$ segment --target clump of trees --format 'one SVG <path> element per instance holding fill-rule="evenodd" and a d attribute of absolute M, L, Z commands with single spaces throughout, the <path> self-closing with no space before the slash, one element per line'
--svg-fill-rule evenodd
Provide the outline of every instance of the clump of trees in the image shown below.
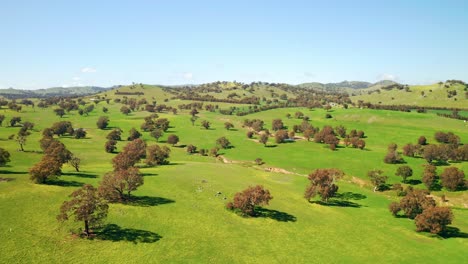
<path fill-rule="evenodd" d="M 384 190 L 386 186 L 386 182 L 388 178 L 387 176 L 383 175 L 383 172 L 384 171 L 375 169 L 368 172 L 368 177 L 370 178 L 371 182 L 374 186 L 374 192 L 376 191 L 380 191 Z"/>
<path fill-rule="evenodd" d="M 404 215 L 409 218 L 415 220 L 416 228 L 417 232 L 428 231 L 435 234 L 443 233 L 446 229 L 447 225 L 451 224 L 453 219 L 453 215 L 450 208 L 444 207 L 437 207 L 433 198 L 429 196 L 429 192 L 425 190 L 409 189 L 406 195 L 402 198 L 400 202 L 392 202 L 389 206 L 389 210 L 394 216 L 398 215 L 400 211 L 403 211 Z"/>
<path fill-rule="evenodd" d="M 397 144 L 393 143 L 391 143 L 388 147 L 388 151 L 386 156 L 384 158 L 384 162 L 390 164 L 394 164 L 403 163 L 404 161 L 403 159 L 397 151 Z"/>
<path fill-rule="evenodd" d="M 8 162 L 12 161 L 10 159 L 10 153 L 6 150 L 2 148 L 0 148 L 0 166 L 5 166 Z"/>
<path fill-rule="evenodd" d="M 442 186 L 446 188 L 447 190 L 452 191 L 460 190 L 466 188 L 468 182 L 464 179 L 465 175 L 463 171 L 455 167 L 449 167 L 444 169 L 440 176 Z"/>
<path fill-rule="evenodd" d="M 170 155 L 171 150 L 167 147 L 166 146 L 152 145 L 147 148 L 146 160 L 146 164 L 149 166 L 153 166 L 167 164 L 170 162 L 166 159 L 168 159 Z"/>
<path fill-rule="evenodd" d="M 56 219 L 61 222 L 66 221 L 73 217 L 75 221 L 84 223 L 84 234 L 88 237 L 91 233 L 91 228 L 101 225 L 107 216 L 109 207 L 107 203 L 99 194 L 96 188 L 91 185 L 87 184 L 81 188 L 73 192 L 70 196 L 72 198 L 70 201 L 66 201 L 61 205 L 60 212 Z"/>
<path fill-rule="evenodd" d="M 328 200 L 336 195 L 339 187 L 336 185 L 336 181 L 344 176 L 344 172 L 338 169 L 332 168 L 327 168 L 325 169 L 317 169 L 311 173 L 308 177 L 310 184 L 306 189 L 304 197 L 309 201 L 316 196 L 319 195 L 322 201 L 328 203 Z"/>
<path fill-rule="evenodd" d="M 270 200 L 273 198 L 270 193 L 267 189 L 260 185 L 250 186 L 246 189 L 241 192 L 236 193 L 232 202 L 230 202 L 225 206 L 230 210 L 234 210 L 245 216 L 256 216 L 256 210 L 255 212 L 256 207 L 261 206 L 268 205 Z"/>
<path fill-rule="evenodd" d="M 140 158 L 144 158 L 146 154 L 146 143 L 140 139 L 136 139 L 126 145 L 121 152 L 114 157 L 112 161 L 115 170 L 123 170 L 132 167 L 142 159 Z"/>

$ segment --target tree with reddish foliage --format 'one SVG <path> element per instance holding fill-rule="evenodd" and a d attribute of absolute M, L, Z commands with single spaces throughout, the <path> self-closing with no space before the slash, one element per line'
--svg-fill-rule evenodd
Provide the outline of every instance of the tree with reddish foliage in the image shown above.
<path fill-rule="evenodd" d="M 454 191 L 462 189 L 466 187 L 465 175 L 463 171 L 455 167 L 449 167 L 444 169 L 440 176 L 441 176 L 441 183 L 443 187 L 450 191 Z"/>
<path fill-rule="evenodd" d="M 310 141 L 310 138 L 313 137 L 314 133 L 315 132 L 311 129 L 310 128 L 306 129 L 303 132 L 303 136 L 308 140 L 306 141 Z"/>
<path fill-rule="evenodd" d="M 263 144 L 264 144 L 265 147 L 267 143 L 269 138 L 267 134 L 263 133 L 260 135 L 259 142 Z"/>
<path fill-rule="evenodd" d="M 205 129 L 209 129 L 211 124 L 210 122 L 206 120 L 202 120 L 201 124 Z"/>
<path fill-rule="evenodd" d="M 251 139 L 253 137 L 254 133 L 253 131 L 248 131 L 246 134 L 247 138 Z"/>
<path fill-rule="evenodd" d="M 422 181 L 428 189 L 428 190 L 432 190 L 436 188 L 437 184 L 437 179 L 438 181 L 436 170 L 437 169 L 436 166 L 428 164 L 424 166 L 423 176 L 422 177 Z"/>
<path fill-rule="evenodd" d="M 116 148 L 117 141 L 113 140 L 108 140 L 105 144 L 105 150 L 107 153 L 111 153 L 115 152 Z"/>
<path fill-rule="evenodd" d="M 450 208 L 446 207 L 432 207 L 425 209 L 420 215 L 416 216 L 415 221 L 416 227 L 418 232 L 424 231 L 428 231 L 434 234 L 438 234 L 443 233 L 446 229 L 447 225 L 451 224 L 453 219 L 453 214 Z"/>
<path fill-rule="evenodd" d="M 394 164 L 400 163 L 404 162 L 404 161 L 398 153 L 397 150 L 397 146 L 395 143 L 391 143 L 388 147 L 388 151 L 386 156 L 384 157 L 384 161 L 385 163 Z"/>
<path fill-rule="evenodd" d="M 54 139 L 50 139 L 47 144 L 45 149 L 43 149 L 45 156 L 49 156 L 55 159 L 60 163 L 62 164 L 66 163 L 72 158 L 72 154 L 66 147 L 63 143 L 59 141 Z"/>
<path fill-rule="evenodd" d="M 5 166 L 6 164 L 7 163 L 11 161 L 10 158 L 10 153 L 6 150 L 2 148 L 0 148 L 0 166 Z"/>
<path fill-rule="evenodd" d="M 117 170 L 105 174 L 101 183 L 100 184 L 98 189 L 100 194 L 107 200 L 111 202 L 124 201 L 129 200 L 131 196 L 131 192 L 136 190 L 140 186 L 144 184 L 144 180 L 140 173 L 138 169 L 134 167 L 128 167 L 130 168 Z"/>
<path fill-rule="evenodd" d="M 274 119 L 272 122 L 272 129 L 273 131 L 277 131 L 284 128 L 284 125 L 281 119 Z"/>
<path fill-rule="evenodd" d="M 233 124 L 229 122 L 225 122 L 224 124 L 224 128 L 225 126 L 226 130 L 229 130 L 235 127 L 234 126 Z"/>
<path fill-rule="evenodd" d="M 418 144 L 423 146 L 426 145 L 427 145 L 427 140 L 425 136 L 420 136 L 418 139 Z"/>
<path fill-rule="evenodd" d="M 191 154 L 196 153 L 197 149 L 197 147 L 191 144 L 188 144 L 186 150 L 188 154 Z"/>
<path fill-rule="evenodd" d="M 38 183 L 45 183 L 47 179 L 54 178 L 55 178 L 61 174 L 61 171 L 62 163 L 54 157 L 52 156 L 47 155 L 43 156 L 40 162 L 36 163 L 33 167 L 29 169 L 30 178 L 33 182 Z"/>
<path fill-rule="evenodd" d="M 117 141 L 121 140 L 121 136 L 122 130 L 119 128 L 115 129 L 114 129 L 105 137 L 109 140 L 113 140 Z"/>
<path fill-rule="evenodd" d="M 137 139 L 127 144 L 124 148 L 123 151 L 118 154 L 112 159 L 114 170 L 124 170 L 129 168 L 133 166 L 140 161 L 140 159 L 145 157 L 146 153 L 146 144 L 142 139 Z"/>
<path fill-rule="evenodd" d="M 401 199 L 400 203 L 400 207 L 408 218 L 413 219 L 419 214 L 421 214 L 425 209 L 436 206 L 434 199 L 428 196 L 429 192 L 425 190 L 414 189 L 407 192 L 406 196 Z"/>
<path fill-rule="evenodd" d="M 395 174 L 397 176 L 399 176 L 403 178 L 403 183 L 406 183 L 407 178 L 412 176 L 413 175 L 413 171 L 412 168 L 406 165 L 398 167 L 398 168 Z"/>
<path fill-rule="evenodd" d="M 341 138 L 345 138 L 346 136 L 346 128 L 342 125 L 338 125 L 340 126 L 335 127 L 335 131 Z"/>
<path fill-rule="evenodd" d="M 414 145 L 413 145 L 409 143 L 409 144 L 404 145 L 402 149 L 403 151 L 403 155 L 410 157 L 414 157 L 415 155 L 415 150 Z"/>
<path fill-rule="evenodd" d="M 127 139 L 128 141 L 132 141 L 141 137 L 142 135 L 139 131 L 134 128 L 131 128 L 129 132 L 129 137 Z"/>
<path fill-rule="evenodd" d="M 401 210 L 400 204 L 397 202 L 393 202 L 391 203 L 390 203 L 389 207 L 389 211 L 391 212 L 393 216 L 397 216 L 398 214 Z"/>
<path fill-rule="evenodd" d="M 224 149 L 226 149 L 230 148 L 231 143 L 230 142 L 226 137 L 221 137 L 216 140 L 216 145 Z"/>
<path fill-rule="evenodd" d="M 336 136 L 332 134 L 327 134 L 323 140 L 324 143 L 329 145 L 330 147 L 330 149 L 335 150 L 337 145 L 338 145 L 339 141 L 339 140 Z"/>
<path fill-rule="evenodd" d="M 309 201 L 318 194 L 320 196 L 322 201 L 326 202 L 338 192 L 338 186 L 334 183 L 343 176 L 344 172 L 338 169 L 330 168 L 326 169 L 317 169 L 311 173 L 308 177 L 310 184 L 306 189 L 304 197 Z"/>
<path fill-rule="evenodd" d="M 87 184 L 81 188 L 73 192 L 70 196 L 72 200 L 63 203 L 60 209 L 60 213 L 57 217 L 57 220 L 62 222 L 67 220 L 74 215 L 75 221 L 84 221 L 84 232 L 87 237 L 91 234 L 90 228 L 101 225 L 107 216 L 109 207 L 105 200 L 98 194 L 97 189 L 91 185 Z"/>
<path fill-rule="evenodd" d="M 280 130 L 275 133 L 275 139 L 276 143 L 283 143 L 284 141 L 285 140 L 289 138 L 288 132 L 285 130 Z"/>
<path fill-rule="evenodd" d="M 103 129 L 107 128 L 107 127 L 109 123 L 109 118 L 106 116 L 101 116 L 96 123 L 96 124 L 99 129 Z"/>
<path fill-rule="evenodd" d="M 179 141 L 179 137 L 178 136 L 174 134 L 171 134 L 168 136 L 167 143 L 173 145 L 171 146 L 175 146 Z"/>
<path fill-rule="evenodd" d="M 255 216 L 255 207 L 260 206 L 268 205 L 270 200 L 273 198 L 268 190 L 261 186 L 262 185 L 258 185 L 253 187 L 251 186 L 241 192 L 236 193 L 234 197 L 233 202 L 231 202 L 226 205 L 228 209 L 235 210 L 239 210 L 242 215 L 247 216 Z"/>

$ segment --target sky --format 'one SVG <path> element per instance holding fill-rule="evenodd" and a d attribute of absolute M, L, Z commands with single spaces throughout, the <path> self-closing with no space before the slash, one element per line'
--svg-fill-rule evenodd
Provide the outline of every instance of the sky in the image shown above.
<path fill-rule="evenodd" d="M 194 84 L 218 81 L 236 81 L 248 83 L 254 81 L 278 82 L 294 84 L 309 82 L 335 82 L 356 80 L 374 82 L 387 79 L 409 84 L 427 84 L 449 79 L 468 80 L 468 1 L 395 0 L 389 1 L 314 1 L 237 0 L 233 1 L 138 1 L 101 0 L 97 1 L 39 1 L 1 0 L 0 8 L 0 88 L 31 89 L 90 85 L 107 87 L 120 84 L 139 83 L 172 85 L 179 84 Z"/>

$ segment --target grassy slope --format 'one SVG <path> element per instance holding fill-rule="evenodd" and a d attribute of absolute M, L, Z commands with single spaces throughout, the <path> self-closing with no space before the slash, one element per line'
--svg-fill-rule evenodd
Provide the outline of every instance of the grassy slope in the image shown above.
<path fill-rule="evenodd" d="M 392 104 L 417 105 L 422 106 L 448 107 L 459 108 L 468 108 L 468 99 L 465 98 L 464 86 L 457 84 L 453 85 L 449 88 L 436 84 L 432 85 L 422 85 L 410 86 L 410 92 L 405 92 L 405 90 L 400 90 L 394 89 L 389 91 L 381 90 L 381 94 L 377 93 L 367 94 L 367 89 L 362 89 L 362 95 L 351 96 L 351 100 L 355 102 L 359 100 L 376 104 L 380 102 L 385 105 Z M 457 90 L 457 95 L 451 98 L 447 98 L 447 91 Z M 420 93 L 424 91 L 425 97 Z"/>
<path fill-rule="evenodd" d="M 88 128 L 88 138 L 81 140 L 66 138 L 62 139 L 69 149 L 82 159 L 82 174 L 74 175 L 71 167 L 65 165 L 61 184 L 72 186 L 34 185 L 28 181 L 27 169 L 40 158 L 40 153 L 18 152 L 16 142 L 3 140 L 9 135 L 16 133 L 18 128 L 0 127 L 1 146 L 9 150 L 12 155 L 10 166 L 0 169 L 3 177 L 13 177 L 14 181 L 0 183 L 0 210 L 2 217 L 0 224 L 1 262 L 53 262 L 121 262 L 123 258 L 136 262 L 373 262 L 425 262 L 427 252 L 444 252 L 430 257 L 436 262 L 457 263 L 463 260 L 468 244 L 464 238 L 439 239 L 414 232 L 414 223 L 410 220 L 392 218 L 387 209 L 391 192 L 380 194 L 344 181 L 340 182 L 340 191 L 364 195 L 364 199 L 350 201 L 362 207 L 326 207 L 308 203 L 301 197 L 307 182 L 305 177 L 270 173 L 237 164 L 221 164 L 213 158 L 187 155 L 182 148 L 174 148 L 170 160 L 174 165 L 142 170 L 145 175 L 145 185 L 134 194 L 139 196 L 162 197 L 176 202 L 151 206 L 112 205 L 108 221 L 124 229 L 111 240 L 88 241 L 74 238 L 67 234 L 69 228 L 80 226 L 72 223 L 61 226 L 54 220 L 61 202 L 81 183 L 98 184 L 102 175 L 111 169 L 110 159 L 114 156 L 103 151 L 106 131 L 97 130 L 95 124 L 103 101 L 89 117 L 67 116 L 62 120 L 69 120 L 77 127 Z M 347 174 L 365 179 L 365 173 L 372 168 L 382 168 L 391 176 L 397 167 L 381 162 L 389 142 L 413 142 L 421 135 L 426 135 L 431 141 L 433 133 L 443 127 L 460 135 L 463 142 L 467 142 L 466 128 L 462 122 L 423 114 L 350 109 L 333 111 L 334 120 L 325 120 L 323 109 L 307 112 L 315 126 L 343 124 L 347 127 L 366 131 L 368 150 L 346 149 L 331 152 L 322 145 L 304 141 L 267 148 L 246 138 L 244 129 L 239 126 L 244 118 L 263 118 L 270 127 L 272 118 L 282 118 L 289 127 L 301 121 L 283 118 L 287 112 L 293 114 L 296 110 L 309 111 L 304 109 L 277 109 L 243 117 L 224 116 L 203 112 L 200 119 L 209 119 L 213 124 L 213 129 L 207 130 L 191 125 L 188 114 L 166 115 L 174 126 L 169 133 L 179 134 L 182 144 L 192 144 L 210 149 L 219 136 L 227 136 L 236 148 L 222 151 L 230 159 L 250 161 L 259 156 L 267 162 L 266 166 L 277 166 L 305 174 L 318 167 L 340 166 Z M 231 199 L 234 193 L 252 184 L 262 184 L 271 190 L 274 198 L 267 208 L 278 211 L 283 218 L 295 217 L 297 221 L 282 222 L 269 218 L 244 219 L 225 210 L 223 196 Z M 29 107 L 25 113 L 16 114 L 6 111 L 7 118 L 18 115 L 37 124 L 37 131 L 29 139 L 25 150 L 39 150 L 40 130 L 59 120 L 50 109 L 32 111 Z M 111 125 L 118 125 L 126 132 L 133 126 L 138 128 L 148 113 L 138 112 L 126 117 L 118 112 L 120 105 L 110 104 Z M 454 225 L 464 232 L 468 230 L 468 212 L 460 206 L 466 199 L 465 193 L 447 193 L 448 199 L 456 205 Z M 422 159 L 406 159 L 415 171 L 414 179 L 420 178 Z M 162 236 L 156 243 L 131 243 L 137 233 L 149 239 Z M 227 120 L 234 122 L 238 131 L 226 131 L 222 125 Z M 454 164 L 467 172 L 467 163 Z M 224 193 L 221 197 L 214 196 L 217 191 Z M 398 178 L 392 176 L 390 182 L 397 182 Z M 119 149 L 126 143 L 119 142 Z M 150 140 L 146 132 L 144 138 Z"/>

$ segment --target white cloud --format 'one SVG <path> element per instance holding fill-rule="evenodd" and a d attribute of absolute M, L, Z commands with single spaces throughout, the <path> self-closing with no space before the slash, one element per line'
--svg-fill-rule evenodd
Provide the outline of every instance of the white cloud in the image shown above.
<path fill-rule="evenodd" d="M 82 79 L 79 77 L 73 77 L 72 80 L 74 81 L 78 81 Z"/>
<path fill-rule="evenodd" d="M 186 80 L 192 80 L 193 78 L 193 73 L 189 72 L 186 72 L 185 74 L 184 72 L 182 77 Z"/>
<path fill-rule="evenodd" d="M 83 73 L 94 73 L 98 71 L 94 68 L 88 67 L 84 67 L 86 68 L 82 68 L 81 71 Z"/>
<path fill-rule="evenodd" d="M 387 80 L 396 81 L 400 79 L 395 75 L 386 73 L 385 73 L 378 75 L 377 78 L 379 80 Z"/>

